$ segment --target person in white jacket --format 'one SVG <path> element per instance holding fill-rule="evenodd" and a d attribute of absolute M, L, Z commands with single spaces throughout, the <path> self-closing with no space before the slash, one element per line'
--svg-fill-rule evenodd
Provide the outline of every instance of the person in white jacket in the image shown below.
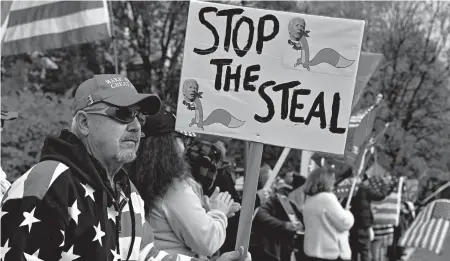
<path fill-rule="evenodd" d="M 304 186 L 306 198 L 303 208 L 303 215 L 305 228 L 304 251 L 309 261 L 342 260 L 351 260 L 351 250 L 349 244 L 349 232 L 354 222 L 354 218 L 350 211 L 342 207 L 333 191 L 335 180 L 334 173 L 330 170 L 326 168 L 318 168 L 310 173 Z"/>
<path fill-rule="evenodd" d="M 187 168 L 187 164 L 183 158 L 183 148 L 180 133 L 175 131 L 175 116 L 165 110 L 156 115 L 147 117 L 143 130 L 145 137 L 139 150 L 137 158 L 130 171 L 130 176 L 143 198 L 146 211 L 146 217 L 153 229 L 155 237 L 155 246 L 169 253 L 175 253 L 197 257 L 209 257 L 216 253 L 225 241 L 228 218 L 233 213 L 239 209 L 234 203 L 228 192 L 221 193 L 217 190 L 206 202 L 200 186 L 192 177 Z"/>

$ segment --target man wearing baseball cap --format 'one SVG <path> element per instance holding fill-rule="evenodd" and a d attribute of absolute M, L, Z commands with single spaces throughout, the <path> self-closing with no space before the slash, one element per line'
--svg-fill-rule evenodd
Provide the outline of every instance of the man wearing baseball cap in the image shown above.
<path fill-rule="evenodd" d="M 157 96 L 149 94 L 139 94 L 128 79 L 120 75 L 96 75 L 81 84 L 75 94 L 73 118 L 70 130 L 62 130 L 59 136 L 48 136 L 45 141 L 39 162 L 12 184 L 11 188 L 5 195 L 1 206 L 2 215 L 1 222 L 2 232 L 1 243 L 3 260 L 8 261 L 43 260 L 47 261 L 60 260 L 114 260 L 140 260 L 195 260 L 190 257 L 178 255 L 172 256 L 155 248 L 152 229 L 145 220 L 144 204 L 135 187 L 122 167 L 125 163 L 134 161 L 141 137 L 141 126 L 137 116 L 141 114 L 154 115 L 160 111 L 161 101 Z M 231 258 L 240 253 L 229 253 Z"/>

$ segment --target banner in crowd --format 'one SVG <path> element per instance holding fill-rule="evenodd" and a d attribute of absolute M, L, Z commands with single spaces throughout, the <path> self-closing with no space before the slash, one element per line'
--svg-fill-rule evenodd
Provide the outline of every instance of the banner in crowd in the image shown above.
<path fill-rule="evenodd" d="M 111 37 L 109 12 L 106 0 L 94 1 L 24 1 L 14 0 L 14 1 L 1 1 L 1 26 L 2 56 L 18 54 L 57 48 L 94 41 L 101 40 Z"/>
<path fill-rule="evenodd" d="M 176 129 L 204 133 L 286 147 L 343 154 L 346 140 L 360 55 L 361 45 L 364 27 L 364 21 L 351 20 L 256 9 L 212 3 L 191 1 L 187 26 L 177 116 Z"/>

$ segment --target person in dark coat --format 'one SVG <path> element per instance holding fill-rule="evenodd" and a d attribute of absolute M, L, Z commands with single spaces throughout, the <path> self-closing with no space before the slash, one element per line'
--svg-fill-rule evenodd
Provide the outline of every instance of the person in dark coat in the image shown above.
<path fill-rule="evenodd" d="M 303 233 L 304 229 L 303 222 L 303 217 L 300 210 L 297 208 L 296 204 L 287 197 L 293 188 L 282 183 L 279 187 L 276 188 L 276 193 L 270 196 L 265 203 L 261 205 L 254 219 L 252 231 L 254 232 L 250 251 L 254 260 L 275 261 L 289 261 L 294 248 L 300 249 L 296 253 L 296 258 L 302 256 L 303 251 Z M 297 175 L 303 182 L 294 182 L 297 187 L 301 186 L 306 180 L 302 177 Z"/>
<path fill-rule="evenodd" d="M 213 183 L 213 187 L 219 187 L 221 192 L 227 191 L 231 196 L 234 202 L 241 204 L 241 198 L 235 188 L 234 183 L 231 172 L 233 171 L 233 164 L 225 160 L 221 167 L 218 168 L 218 173 L 216 178 Z M 235 249 L 235 245 L 236 243 L 238 226 L 239 222 L 240 212 L 236 212 L 234 216 L 228 218 L 228 225 L 226 229 L 226 238 L 222 246 L 219 251 L 222 253 L 232 251 Z M 212 193 L 208 193 L 207 196 L 210 197 Z"/>
<path fill-rule="evenodd" d="M 384 193 L 380 193 L 370 188 L 368 184 L 367 176 L 365 174 L 363 181 L 360 186 L 354 197 L 352 198 L 350 210 L 354 217 L 355 222 L 350 232 L 350 244 L 352 251 L 352 260 L 358 260 L 358 256 L 360 256 L 360 261 L 370 261 L 370 231 L 373 224 L 373 214 L 371 210 L 371 201 L 379 201 L 384 199 L 386 195 Z"/>

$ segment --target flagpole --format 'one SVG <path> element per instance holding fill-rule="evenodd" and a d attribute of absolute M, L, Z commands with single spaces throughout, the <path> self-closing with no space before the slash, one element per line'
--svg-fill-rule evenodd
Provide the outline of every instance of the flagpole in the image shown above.
<path fill-rule="evenodd" d="M 268 190 L 271 186 L 279 172 L 287 157 L 288 156 L 291 149 L 285 147 L 282 152 L 274 168 L 271 172 L 269 178 L 266 182 L 264 186 L 264 189 Z"/>
<path fill-rule="evenodd" d="M 357 174 L 354 179 L 352 185 L 347 202 L 346 203 L 346 207 L 344 208 L 348 209 L 350 206 L 354 191 L 355 191 L 356 187 L 356 183 L 358 178 L 363 171 L 364 170 L 366 154 L 369 151 L 368 148 L 374 145 L 375 139 L 371 138 L 368 143 L 365 147 L 363 153 L 361 157 L 361 160 L 358 167 Z M 375 104 L 373 105 L 371 110 L 375 109 L 378 105 L 379 106 L 383 98 L 383 96 L 380 92 L 377 96 Z M 385 127 L 386 129 L 389 124 L 386 124 Z"/>
<path fill-rule="evenodd" d="M 362 172 L 364 168 L 365 158 L 368 151 L 368 147 L 370 146 L 366 146 L 363 152 L 360 164 L 358 170 L 357 174 L 354 178 L 349 194 L 346 204 L 345 208 L 348 209 L 349 209 L 350 205 L 355 189 L 356 189 L 356 185 L 358 178 Z"/>
<path fill-rule="evenodd" d="M 450 181 L 446 183 L 440 187 L 434 192 L 431 194 L 425 199 L 421 202 L 420 202 L 419 206 L 421 206 L 428 202 L 431 199 L 435 197 L 443 191 L 449 187 L 450 187 Z"/>
<path fill-rule="evenodd" d="M 112 1 L 107 1 L 107 3 L 109 11 L 110 20 L 111 26 L 110 25 L 111 31 L 111 35 L 113 43 L 114 54 L 114 58 L 115 74 L 117 74 L 119 73 L 118 66 L 118 60 L 117 47 L 115 35 L 114 17 L 112 7 Z"/>

